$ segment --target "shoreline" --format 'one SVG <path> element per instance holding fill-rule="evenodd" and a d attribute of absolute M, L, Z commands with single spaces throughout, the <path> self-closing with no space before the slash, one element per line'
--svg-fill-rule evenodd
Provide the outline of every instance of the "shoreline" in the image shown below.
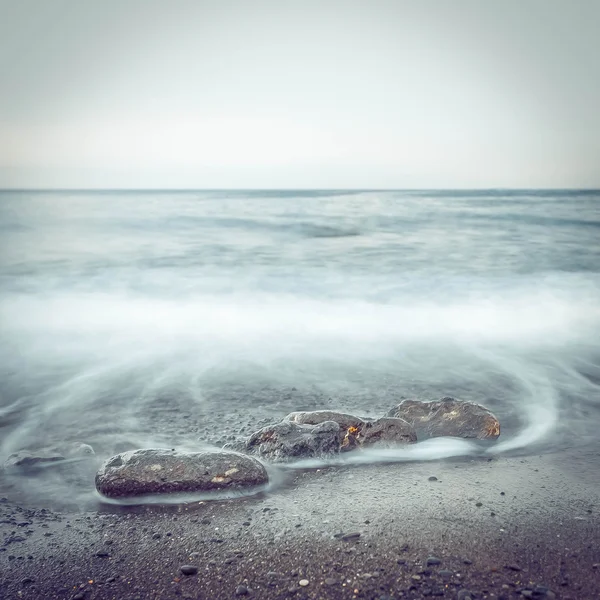
<path fill-rule="evenodd" d="M 19 506 L 8 498 L 0 503 L 0 589 L 3 598 L 93 599 L 200 598 L 422 598 L 427 596 L 449 598 L 486 598 L 560 598 L 576 600 L 600 598 L 600 492 L 593 458 L 599 453 L 593 446 L 586 460 L 581 460 L 581 449 L 539 456 L 480 458 L 409 463 L 330 467 L 289 473 L 289 480 L 271 493 L 242 498 L 166 506 L 118 507 L 106 504 L 80 514 Z M 180 567 L 187 564 L 198 568 L 198 574 L 182 575 Z M 439 559 L 440 564 L 427 565 L 427 559 Z"/>

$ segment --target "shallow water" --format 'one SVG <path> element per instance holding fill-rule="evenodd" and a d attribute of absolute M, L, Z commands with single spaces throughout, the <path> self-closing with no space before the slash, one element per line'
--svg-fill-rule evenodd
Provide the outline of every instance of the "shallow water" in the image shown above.
<path fill-rule="evenodd" d="M 547 452 L 595 443 L 600 416 L 600 192 L 343 192 L 4 192 L 0 193 L 0 461 L 16 450 L 79 442 L 92 444 L 99 459 L 124 449 L 148 446 L 198 448 L 235 439 L 296 409 L 339 408 L 370 416 L 386 412 L 403 396 L 435 398 L 445 395 L 479 401 L 495 411 L 503 424 L 502 436 L 489 452 Z M 71 472 L 62 467 L 37 476 L 8 482 L 29 498 L 64 494 L 76 499 L 94 493 L 89 471 Z M 426 460 L 472 453 L 471 444 L 452 441 L 412 449 L 361 454 L 350 461 Z"/>

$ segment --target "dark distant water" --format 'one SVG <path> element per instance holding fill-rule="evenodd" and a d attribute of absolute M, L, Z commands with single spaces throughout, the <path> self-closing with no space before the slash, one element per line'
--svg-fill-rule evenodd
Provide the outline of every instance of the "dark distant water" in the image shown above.
<path fill-rule="evenodd" d="M 0 461 L 16 450 L 73 441 L 90 443 L 100 458 L 128 446 L 220 444 L 295 409 L 332 406 L 371 415 L 390 409 L 400 396 L 437 397 L 447 394 L 480 401 L 496 411 L 505 427 L 497 451 L 548 451 L 597 441 L 600 422 L 600 191 L 446 192 L 245 192 L 101 192 L 0 192 Z"/>

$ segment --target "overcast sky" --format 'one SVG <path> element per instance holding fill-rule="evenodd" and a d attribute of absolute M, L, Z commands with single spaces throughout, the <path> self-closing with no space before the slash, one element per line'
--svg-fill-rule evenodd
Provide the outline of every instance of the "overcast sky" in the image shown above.
<path fill-rule="evenodd" d="M 275 188 L 600 187 L 600 0 L 570 0 L 362 0 L 212 0 L 0 0 L 0 187 Z"/>

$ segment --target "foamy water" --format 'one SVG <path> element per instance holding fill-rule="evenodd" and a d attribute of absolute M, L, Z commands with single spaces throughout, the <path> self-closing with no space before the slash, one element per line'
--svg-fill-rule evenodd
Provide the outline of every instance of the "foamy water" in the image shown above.
<path fill-rule="evenodd" d="M 481 402 L 496 412 L 503 425 L 502 438 L 485 453 L 550 451 L 595 440 L 600 411 L 600 194 L 553 192 L 364 192 L 8 193 L 0 194 L 1 259 L 0 322 L 0 460 L 17 450 L 76 442 L 91 443 L 100 459 L 124 448 L 163 445 L 196 449 L 241 436 L 298 408 L 339 408 L 370 416 L 384 413 L 404 395 L 432 399 L 446 394 Z M 431 440 L 406 449 L 368 451 L 335 459 L 345 462 L 428 460 L 483 452 L 466 440 Z"/>

